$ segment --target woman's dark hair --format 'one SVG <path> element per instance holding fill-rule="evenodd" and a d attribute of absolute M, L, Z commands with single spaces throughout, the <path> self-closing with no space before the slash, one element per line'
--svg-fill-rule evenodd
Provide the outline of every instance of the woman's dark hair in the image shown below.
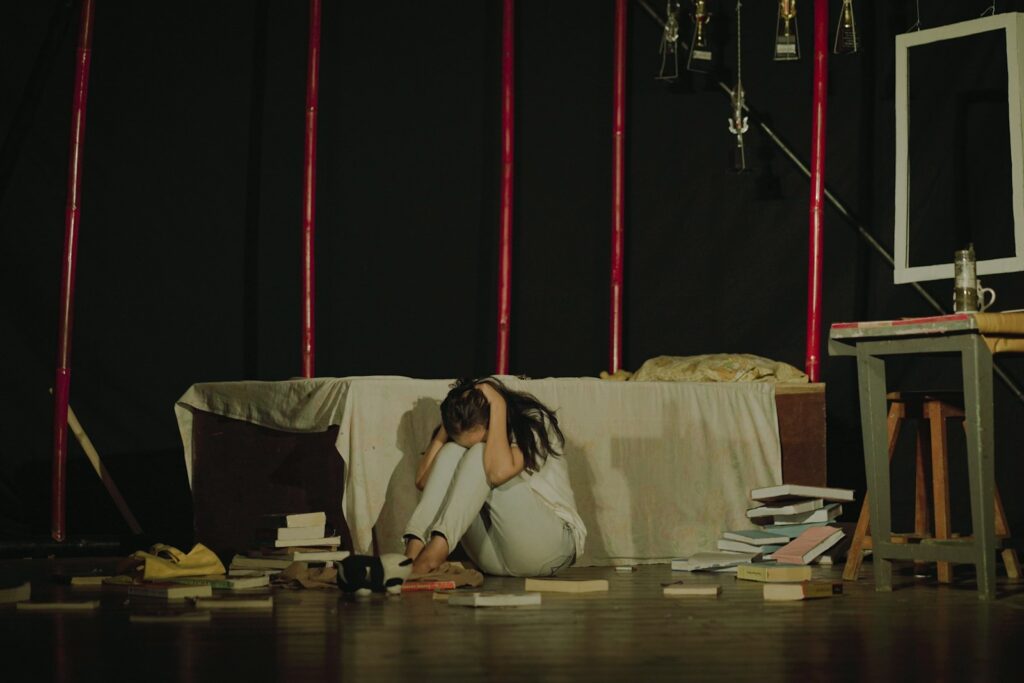
<path fill-rule="evenodd" d="M 507 429 L 510 443 L 514 442 L 523 453 L 525 470 L 533 472 L 539 469 L 539 461 L 550 455 L 561 455 L 559 450 L 564 444 L 564 436 L 559 427 L 555 413 L 530 394 L 509 389 L 497 378 L 488 377 L 480 379 L 460 379 L 454 384 L 441 405 L 442 422 L 449 436 L 454 436 L 478 426 L 489 427 L 490 407 L 485 395 L 475 386 L 483 382 L 490 384 L 505 400 L 507 408 Z"/>

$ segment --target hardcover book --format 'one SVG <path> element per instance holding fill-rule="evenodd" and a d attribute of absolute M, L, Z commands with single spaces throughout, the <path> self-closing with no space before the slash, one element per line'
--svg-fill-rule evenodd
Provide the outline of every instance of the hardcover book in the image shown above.
<path fill-rule="evenodd" d="M 835 595 L 842 595 L 843 582 L 821 581 L 804 581 L 800 583 L 765 583 L 763 587 L 763 598 L 768 601 L 790 601 L 831 597 Z"/>
<path fill-rule="evenodd" d="M 536 592 L 510 593 L 472 592 L 460 593 L 456 592 L 448 595 L 447 601 L 449 605 L 475 607 L 513 607 L 537 605 L 541 605 L 541 594 Z"/>
<path fill-rule="evenodd" d="M 811 568 L 807 565 L 796 565 L 765 563 L 752 564 L 739 566 L 737 572 L 737 579 L 769 583 L 806 581 L 811 579 Z"/>
<path fill-rule="evenodd" d="M 799 498 L 820 498 L 826 501 L 843 502 L 852 502 L 854 498 L 854 491 L 847 489 L 788 484 L 754 489 L 750 491 L 750 498 L 756 501 L 766 502 Z"/>
<path fill-rule="evenodd" d="M 540 591 L 578 593 L 607 591 L 609 587 L 608 581 L 604 579 L 581 580 L 575 579 L 548 579 L 526 578 L 524 590 L 528 592 Z"/>
<path fill-rule="evenodd" d="M 785 546 L 773 553 L 773 559 L 779 562 L 791 564 L 807 564 L 840 541 L 845 535 L 841 529 L 827 526 L 809 529 Z"/>

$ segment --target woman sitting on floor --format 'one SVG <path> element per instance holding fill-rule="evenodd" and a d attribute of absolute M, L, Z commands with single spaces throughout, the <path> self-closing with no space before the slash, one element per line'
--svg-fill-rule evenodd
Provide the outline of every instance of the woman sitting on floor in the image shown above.
<path fill-rule="evenodd" d="M 414 559 L 413 574 L 425 574 L 438 569 L 459 541 L 475 565 L 487 574 L 513 576 L 549 576 L 571 565 L 583 551 L 586 529 L 577 512 L 564 457 L 556 450 L 565 444 L 554 413 L 531 395 L 509 389 L 494 377 L 477 380 L 458 380 L 441 405 L 442 424 L 438 427 L 418 467 L 416 486 L 424 492 L 405 532 L 406 555 Z"/>

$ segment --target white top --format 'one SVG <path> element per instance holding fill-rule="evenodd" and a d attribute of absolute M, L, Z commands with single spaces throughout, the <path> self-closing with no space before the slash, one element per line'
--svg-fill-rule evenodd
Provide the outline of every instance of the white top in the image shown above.
<path fill-rule="evenodd" d="M 573 491 L 570 484 L 568 466 L 563 455 L 548 455 L 539 470 L 533 473 L 524 472 L 530 486 L 543 502 L 552 508 L 556 515 L 568 524 L 573 534 L 577 560 L 583 556 L 587 531 L 582 519 L 578 514 Z"/>

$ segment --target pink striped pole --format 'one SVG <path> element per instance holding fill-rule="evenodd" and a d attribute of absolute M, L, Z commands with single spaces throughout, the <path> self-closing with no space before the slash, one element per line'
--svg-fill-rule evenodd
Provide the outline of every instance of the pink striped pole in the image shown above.
<path fill-rule="evenodd" d="M 623 288 L 625 183 L 625 116 L 626 58 L 627 0 L 616 0 L 614 34 L 613 136 L 612 191 L 612 221 L 610 287 L 610 313 L 609 372 L 613 373 L 620 369 L 622 361 L 622 292 Z"/>
<path fill-rule="evenodd" d="M 321 0 L 310 0 L 309 11 L 309 34 L 306 99 L 303 190 L 302 247 L 302 375 L 308 378 L 314 376 L 315 332 L 314 316 L 315 302 L 315 246 L 314 241 L 315 225 L 316 156 L 320 45 L 321 37 Z"/>
<path fill-rule="evenodd" d="M 54 392 L 52 493 L 51 506 L 51 537 L 59 542 L 66 540 L 66 479 L 68 416 L 71 368 L 71 350 L 74 292 L 81 199 L 81 153 L 85 135 L 86 111 L 93 25 L 93 0 L 82 0 L 75 72 L 70 135 L 64 246 L 62 255 L 58 329 L 58 344 Z"/>
<path fill-rule="evenodd" d="M 511 309 L 511 252 L 513 221 L 514 126 L 514 0 L 504 0 L 502 31 L 502 58 L 501 177 L 499 233 L 497 340 L 495 374 L 509 374 L 510 321 Z"/>
<path fill-rule="evenodd" d="M 820 381 L 820 358 L 822 310 L 823 228 L 827 96 L 828 62 L 828 0 L 814 0 L 814 45 L 810 187 L 807 322 L 806 355 L 805 370 L 812 382 Z"/>

